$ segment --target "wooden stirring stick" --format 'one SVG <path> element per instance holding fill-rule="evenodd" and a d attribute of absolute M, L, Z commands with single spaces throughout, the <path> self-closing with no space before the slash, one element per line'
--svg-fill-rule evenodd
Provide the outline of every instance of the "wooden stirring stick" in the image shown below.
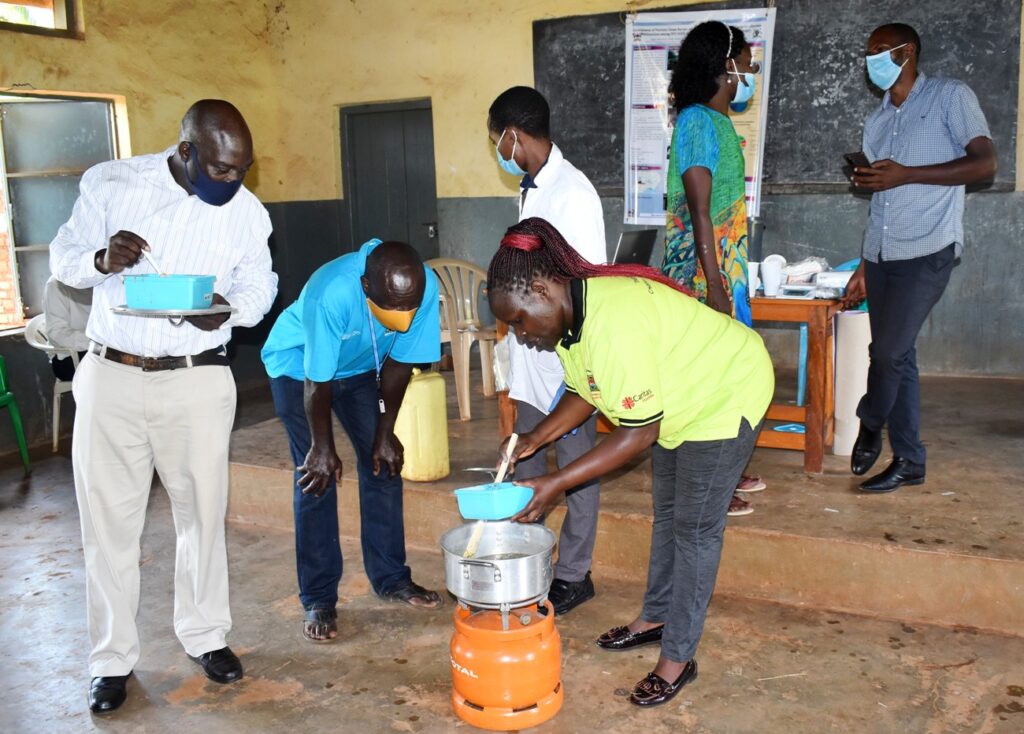
<path fill-rule="evenodd" d="M 464 558 L 470 558 L 474 557 L 479 546 L 487 522 L 478 519 L 463 555 Z M 503 460 L 495 480 L 494 484 L 500 484 L 504 479 L 508 469 L 518 438 L 517 434 L 513 433 L 510 438 Z"/>

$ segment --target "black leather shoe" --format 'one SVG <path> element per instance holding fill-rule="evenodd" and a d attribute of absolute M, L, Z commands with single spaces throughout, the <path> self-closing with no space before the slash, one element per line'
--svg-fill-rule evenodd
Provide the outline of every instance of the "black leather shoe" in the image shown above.
<path fill-rule="evenodd" d="M 882 436 L 881 431 L 873 431 L 866 428 L 862 422 L 851 455 L 851 469 L 852 473 L 859 476 L 864 474 L 871 469 L 879 457 L 882 447 Z"/>
<path fill-rule="evenodd" d="M 589 570 L 584 579 L 578 582 L 571 582 L 555 578 L 552 583 L 548 596 L 548 600 L 551 604 L 557 617 L 563 615 L 595 596 L 595 591 Z"/>
<path fill-rule="evenodd" d="M 216 682 L 224 684 L 235 682 L 243 677 L 243 668 L 239 659 L 227 646 L 218 650 L 211 651 L 196 657 L 189 657 L 202 667 L 207 678 Z"/>
<path fill-rule="evenodd" d="M 894 491 L 904 485 L 910 486 L 923 484 L 925 479 L 925 466 L 911 462 L 901 457 L 894 457 L 892 463 L 881 473 L 860 484 L 861 491 L 873 493 L 886 493 Z"/>
<path fill-rule="evenodd" d="M 127 680 L 130 674 L 123 676 L 104 676 L 92 678 L 89 695 L 89 705 L 92 712 L 102 714 L 112 712 L 121 706 L 127 698 L 126 687 Z"/>
<path fill-rule="evenodd" d="M 652 672 L 635 686 L 628 699 L 630 703 L 640 706 L 655 706 L 668 702 L 677 694 L 680 689 L 697 678 L 697 665 L 695 659 L 688 662 L 676 680 L 670 683 Z"/>
<path fill-rule="evenodd" d="M 660 644 L 662 637 L 664 624 L 649 630 L 633 633 L 625 626 L 613 628 L 603 634 L 597 639 L 595 644 L 603 649 L 611 651 L 622 651 L 650 644 Z"/>

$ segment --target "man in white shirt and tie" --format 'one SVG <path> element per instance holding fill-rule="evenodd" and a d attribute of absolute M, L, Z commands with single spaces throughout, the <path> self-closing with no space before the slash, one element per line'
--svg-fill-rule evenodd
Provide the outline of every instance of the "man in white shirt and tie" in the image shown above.
<path fill-rule="evenodd" d="M 72 453 L 85 556 L 88 622 L 90 638 L 90 710 L 101 714 L 118 708 L 126 699 L 126 683 L 141 653 L 135 618 L 138 610 L 140 541 L 154 468 L 171 500 L 177 537 L 176 552 L 174 629 L 185 650 L 210 679 L 225 684 L 242 678 L 242 665 L 225 642 L 231 627 L 224 522 L 228 489 L 228 445 L 235 412 L 235 386 L 225 351 L 233 327 L 255 326 L 271 307 L 277 285 L 267 242 L 271 229 L 268 212 L 241 183 L 253 161 L 253 140 L 241 113 L 223 100 L 199 100 L 182 119 L 179 144 L 162 152 L 98 164 L 83 174 L 78 202 L 49 248 L 52 274 L 68 286 L 93 289 L 93 307 L 86 330 L 92 344 L 75 377 L 74 394 L 77 406 Z M 190 317 L 177 326 L 167 319 L 114 314 L 110 309 L 126 302 L 121 273 L 154 273 L 142 250 L 151 251 L 166 273 L 216 275 L 214 303 L 230 304 L 234 312 Z"/>
<path fill-rule="evenodd" d="M 579 254 L 594 264 L 607 263 L 602 205 L 597 192 L 586 176 L 572 165 L 550 139 L 550 111 L 546 99 L 534 88 L 519 86 L 508 89 L 495 99 L 488 112 L 488 135 L 495 145 L 498 162 L 503 171 L 520 177 L 519 218 L 540 217 L 550 222 Z M 553 582 L 548 596 L 556 615 L 564 614 L 595 595 L 590 573 L 599 509 L 599 481 L 595 481 L 567 492 L 567 511 L 561 531 Z M 564 388 L 562 367 L 555 353 L 529 348 L 510 338 L 510 398 L 517 402 L 515 430 L 521 434 L 533 429 L 554 407 Z M 596 439 L 596 414 L 572 433 L 555 442 L 557 465 L 562 468 L 591 449 Z M 516 464 L 516 479 L 534 478 L 547 473 L 547 448 Z"/>

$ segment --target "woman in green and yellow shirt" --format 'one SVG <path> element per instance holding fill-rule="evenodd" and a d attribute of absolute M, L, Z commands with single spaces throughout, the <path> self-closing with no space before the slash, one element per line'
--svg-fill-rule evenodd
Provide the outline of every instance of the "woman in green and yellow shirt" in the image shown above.
<path fill-rule="evenodd" d="M 531 218 L 510 227 L 490 265 L 488 279 L 490 306 L 524 344 L 556 351 L 565 371 L 566 394 L 547 418 L 532 431 L 520 437 L 513 458 L 523 458 L 577 427 L 597 408 L 617 427 L 611 435 L 582 457 L 555 472 L 523 483 L 534 488 L 533 499 L 514 520 L 536 522 L 568 489 L 617 469 L 654 444 L 652 489 L 654 520 L 647 589 L 641 613 L 628 625 L 607 631 L 596 642 L 603 649 L 620 650 L 661 641 L 662 653 L 654 670 L 634 687 L 629 701 L 642 707 L 664 703 L 696 676 L 695 654 L 718 569 L 728 505 L 738 479 L 753 450 L 757 433 L 774 390 L 773 366 L 759 336 L 749 328 L 683 294 L 677 283 L 652 269 L 639 266 L 597 266 L 584 261 L 546 220 Z"/>

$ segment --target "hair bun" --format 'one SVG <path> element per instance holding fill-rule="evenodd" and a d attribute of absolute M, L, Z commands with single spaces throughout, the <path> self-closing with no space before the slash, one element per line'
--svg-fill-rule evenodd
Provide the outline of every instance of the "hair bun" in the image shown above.
<path fill-rule="evenodd" d="M 535 234 L 512 233 L 507 233 L 500 242 L 501 246 L 521 250 L 527 252 L 532 252 L 540 248 L 543 244 L 541 238 Z"/>

